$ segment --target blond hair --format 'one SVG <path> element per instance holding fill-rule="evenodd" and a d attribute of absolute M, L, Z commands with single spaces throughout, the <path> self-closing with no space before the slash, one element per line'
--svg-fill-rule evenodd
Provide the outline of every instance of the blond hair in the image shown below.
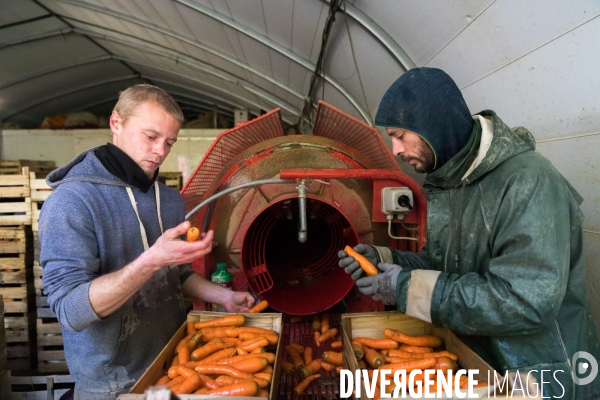
<path fill-rule="evenodd" d="M 178 121 L 181 126 L 184 119 L 183 114 L 179 106 L 170 94 L 159 87 L 147 84 L 136 84 L 121 92 L 114 109 L 119 115 L 125 123 L 129 117 L 133 114 L 136 107 L 147 102 L 152 102 L 163 108 L 163 110 Z"/>

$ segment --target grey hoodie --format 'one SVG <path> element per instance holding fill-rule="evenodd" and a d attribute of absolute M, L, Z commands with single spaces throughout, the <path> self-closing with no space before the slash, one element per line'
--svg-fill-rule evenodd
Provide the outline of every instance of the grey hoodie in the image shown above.
<path fill-rule="evenodd" d="M 88 293 L 90 284 L 95 278 L 119 270 L 137 258 L 144 250 L 139 223 L 126 190 L 127 184 L 108 172 L 90 148 L 66 165 L 52 172 L 46 180 L 54 190 L 42 208 L 39 225 L 39 235 L 41 243 L 40 263 L 44 270 L 43 285 L 51 308 L 62 326 L 65 354 L 69 369 L 76 383 L 75 399 L 113 399 L 129 390 L 185 320 L 185 309 L 181 288 L 182 280 L 189 276 L 191 269 L 190 265 L 162 268 L 116 311 L 106 318 L 99 318 L 91 306 Z M 146 193 L 131 187 L 150 246 L 161 236 L 154 186 Z M 160 183 L 161 217 L 165 230 L 177 225 L 184 220 L 183 200 L 179 193 Z"/>

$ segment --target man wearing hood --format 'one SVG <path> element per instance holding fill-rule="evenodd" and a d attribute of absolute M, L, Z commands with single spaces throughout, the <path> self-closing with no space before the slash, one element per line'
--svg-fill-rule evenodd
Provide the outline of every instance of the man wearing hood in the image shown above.
<path fill-rule="evenodd" d="M 518 372 L 524 381 L 529 371 L 536 379 L 544 397 L 588 399 L 600 397 L 600 377 L 588 384 L 579 378 L 576 370 L 577 352 L 583 351 L 600 361 L 600 352 L 586 294 L 582 245 L 582 198 L 547 159 L 535 152 L 535 141 L 531 133 L 522 127 L 511 129 L 492 111 L 487 110 L 472 116 L 457 86 L 445 72 L 431 68 L 418 68 L 407 71 L 385 93 L 376 115 L 376 125 L 384 127 L 392 139 L 394 155 L 398 155 L 418 172 L 428 173 L 424 184 L 428 209 L 427 244 L 417 253 L 403 252 L 389 248 L 359 244 L 354 248 L 379 268 L 380 274 L 365 278 L 356 261 L 341 250 L 339 264 L 352 276 L 361 292 L 395 307 L 406 314 L 452 330 L 471 348 L 499 372 Z"/>
<path fill-rule="evenodd" d="M 75 382 L 75 399 L 114 399 L 131 388 L 185 320 L 184 296 L 222 304 L 231 312 L 246 312 L 255 302 L 248 292 L 234 292 L 207 281 L 191 270 L 189 263 L 211 251 L 213 234 L 210 230 L 197 242 L 180 240 L 190 227 L 190 223 L 184 220 L 184 207 L 181 195 L 157 181 L 158 169 L 175 143 L 183 118 L 180 108 L 171 96 L 160 88 L 149 85 L 135 85 L 122 92 L 110 118 L 113 143 L 87 150 L 49 175 L 46 181 L 54 190 L 45 203 L 40 217 L 39 234 L 41 245 L 40 261 L 44 270 L 43 285 L 51 308 L 61 324 L 67 364 Z"/>

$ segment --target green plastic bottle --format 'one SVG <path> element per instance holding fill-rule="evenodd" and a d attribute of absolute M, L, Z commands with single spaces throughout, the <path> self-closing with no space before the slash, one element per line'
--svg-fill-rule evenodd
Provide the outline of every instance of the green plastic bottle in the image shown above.
<path fill-rule="evenodd" d="M 211 281 L 227 289 L 232 290 L 232 276 L 227 270 L 227 264 L 223 262 L 221 263 L 217 263 L 217 269 L 211 276 Z M 212 311 L 222 312 L 226 311 L 223 305 L 216 303 L 212 303 Z"/>

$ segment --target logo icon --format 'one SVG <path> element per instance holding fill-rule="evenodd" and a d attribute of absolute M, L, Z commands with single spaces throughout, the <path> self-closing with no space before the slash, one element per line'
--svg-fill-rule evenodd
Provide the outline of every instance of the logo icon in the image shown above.
<path fill-rule="evenodd" d="M 573 368 L 577 371 L 573 377 L 575 384 L 580 385 L 586 385 L 592 382 L 596 377 L 598 373 L 598 363 L 594 356 L 587 352 L 583 351 L 579 351 L 574 354 L 572 358 L 572 364 Z M 579 378 L 576 374 L 583 375 L 589 372 L 589 375 L 584 378 Z M 584 358 L 587 362 L 583 361 L 577 361 Z"/>

